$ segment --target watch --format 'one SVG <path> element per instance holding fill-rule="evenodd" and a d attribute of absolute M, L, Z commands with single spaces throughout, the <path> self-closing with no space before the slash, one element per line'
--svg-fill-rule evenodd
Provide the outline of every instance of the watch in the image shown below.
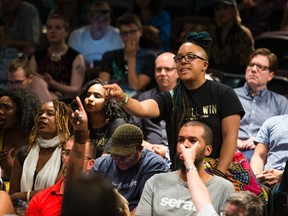
<path fill-rule="evenodd" d="M 186 173 L 190 171 L 191 170 L 196 170 L 198 169 L 194 166 L 196 165 L 191 165 L 193 166 L 186 167 Z"/>

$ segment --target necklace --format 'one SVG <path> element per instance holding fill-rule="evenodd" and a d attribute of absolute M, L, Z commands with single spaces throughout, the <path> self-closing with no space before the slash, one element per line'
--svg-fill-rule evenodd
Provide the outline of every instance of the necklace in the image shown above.
<path fill-rule="evenodd" d="M 59 53 L 51 53 L 50 55 L 50 59 L 53 61 L 57 62 L 61 60 L 61 56 L 65 53 L 61 52 Z"/>

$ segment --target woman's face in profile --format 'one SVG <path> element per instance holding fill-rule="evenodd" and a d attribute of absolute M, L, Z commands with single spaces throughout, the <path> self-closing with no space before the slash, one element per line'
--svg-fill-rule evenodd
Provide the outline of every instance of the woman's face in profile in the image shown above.
<path fill-rule="evenodd" d="M 84 104 L 85 108 L 88 113 L 98 112 L 102 112 L 102 110 L 103 110 L 106 97 L 106 91 L 101 84 L 94 84 L 89 88 L 87 92 L 84 100 Z"/>
<path fill-rule="evenodd" d="M 45 139 L 50 139 L 54 138 L 57 134 L 56 115 L 56 111 L 53 102 L 47 102 L 43 104 L 39 112 L 38 113 L 36 121 L 37 126 L 37 130 L 40 136 Z"/>
<path fill-rule="evenodd" d="M 10 128 L 15 126 L 17 122 L 17 106 L 15 102 L 8 96 L 2 96 L 0 99 L 0 127 L 1 129 L 5 129 Z"/>

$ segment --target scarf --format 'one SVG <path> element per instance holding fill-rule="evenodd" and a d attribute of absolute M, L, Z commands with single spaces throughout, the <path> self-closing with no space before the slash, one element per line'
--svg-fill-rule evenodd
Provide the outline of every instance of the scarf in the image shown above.
<path fill-rule="evenodd" d="M 39 157 L 40 147 L 44 148 L 55 147 L 55 149 L 50 158 L 39 172 L 36 177 L 34 186 L 34 190 L 38 190 L 46 188 L 54 185 L 60 169 L 61 163 L 61 151 L 62 151 L 61 147 L 56 147 L 58 145 L 60 141 L 59 137 L 57 136 L 52 139 L 48 140 L 44 139 L 40 136 L 37 140 L 37 144 L 31 149 L 27 157 L 24 162 L 23 167 L 20 185 L 21 192 L 32 190 L 34 176 Z"/>

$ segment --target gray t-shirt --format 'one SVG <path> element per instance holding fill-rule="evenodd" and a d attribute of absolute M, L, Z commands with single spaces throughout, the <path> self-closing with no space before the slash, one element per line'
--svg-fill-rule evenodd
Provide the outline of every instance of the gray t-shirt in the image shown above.
<path fill-rule="evenodd" d="M 180 179 L 178 175 L 178 170 L 173 172 L 162 174 L 157 174 L 150 178 L 146 183 L 139 203 L 136 210 L 136 216 L 146 216 L 150 215 L 157 216 L 163 215 L 168 216 L 182 215 L 189 216 L 196 216 L 197 214 L 195 206 L 192 200 L 188 189 L 188 185 Z M 232 183 L 228 181 L 223 178 L 217 176 L 213 176 L 212 179 L 206 185 L 210 195 L 214 209 L 219 213 L 225 206 L 225 202 L 228 197 L 235 192 L 234 188 Z"/>

